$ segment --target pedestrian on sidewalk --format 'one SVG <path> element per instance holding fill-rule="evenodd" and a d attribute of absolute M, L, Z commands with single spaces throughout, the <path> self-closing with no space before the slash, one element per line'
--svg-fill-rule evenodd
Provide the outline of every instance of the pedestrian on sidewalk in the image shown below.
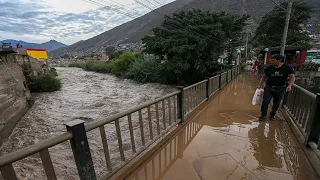
<path fill-rule="evenodd" d="M 280 55 L 276 55 L 272 57 L 271 61 L 271 65 L 265 69 L 264 74 L 259 83 L 258 88 L 261 88 L 264 83 L 266 82 L 266 84 L 264 90 L 264 94 L 263 101 L 261 107 L 261 115 L 259 119 L 261 121 L 265 120 L 267 115 L 268 107 L 269 103 L 273 97 L 273 105 L 272 110 L 270 114 L 270 120 L 275 120 L 275 116 L 280 105 L 282 99 L 285 92 L 290 92 L 295 81 L 295 73 L 292 67 L 288 65 L 283 63 L 284 57 Z M 288 78 L 289 76 L 289 81 L 288 86 L 286 86 Z"/>

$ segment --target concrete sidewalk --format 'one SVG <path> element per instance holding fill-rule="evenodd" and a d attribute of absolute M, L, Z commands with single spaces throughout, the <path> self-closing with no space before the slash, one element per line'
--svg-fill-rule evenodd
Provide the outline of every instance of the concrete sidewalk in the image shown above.
<path fill-rule="evenodd" d="M 159 179 L 172 180 L 232 180 L 262 179 L 279 180 L 306 180 L 317 179 L 316 175 L 286 122 L 280 114 L 275 121 L 258 122 L 259 110 L 260 106 L 252 106 L 251 102 L 259 77 L 251 73 L 241 75 L 230 84 L 222 91 L 194 118 L 181 130 L 161 149 L 136 170 L 128 179 L 143 180 Z"/>

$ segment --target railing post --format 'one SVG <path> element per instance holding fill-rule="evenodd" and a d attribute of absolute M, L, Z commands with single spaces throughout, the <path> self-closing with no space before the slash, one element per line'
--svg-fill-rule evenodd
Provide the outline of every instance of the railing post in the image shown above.
<path fill-rule="evenodd" d="M 209 101 L 210 93 L 210 78 L 207 78 L 206 85 L 206 95 L 207 101 Z"/>
<path fill-rule="evenodd" d="M 233 74 L 234 70 L 235 69 L 231 69 L 231 80 L 233 80 L 234 76 L 234 72 Z"/>
<path fill-rule="evenodd" d="M 284 108 L 287 102 L 287 99 L 289 92 L 285 92 L 282 98 L 282 103 L 281 107 Z M 288 83 L 287 82 L 286 86 L 290 85 Z"/>
<path fill-rule="evenodd" d="M 228 80 L 229 73 L 227 69 L 226 73 L 227 71 L 226 76 L 226 84 L 228 84 L 229 78 Z"/>
<path fill-rule="evenodd" d="M 310 141 L 315 141 L 313 142 L 319 143 L 318 141 L 320 140 L 319 136 L 320 136 L 320 105 L 320 93 L 317 93 L 316 103 L 314 109 L 315 107 L 314 111 L 315 115 L 314 115 L 312 124 L 311 125 L 309 136 L 307 143 Z"/>
<path fill-rule="evenodd" d="M 178 144 L 177 157 L 181 159 L 183 158 L 183 153 L 185 149 L 185 137 L 187 128 L 186 127 L 188 126 L 185 126 L 181 134 L 180 132 L 178 135 Z"/>
<path fill-rule="evenodd" d="M 67 130 L 67 131 L 72 133 L 72 138 L 70 141 L 73 153 L 77 168 L 79 176 L 81 180 L 97 180 L 96 176 L 90 151 L 90 150 L 86 133 L 84 125 L 85 121 L 79 120 L 76 120 L 65 123 Z"/>
<path fill-rule="evenodd" d="M 219 79 L 219 90 L 221 90 L 221 80 L 222 74 L 220 74 Z"/>
<path fill-rule="evenodd" d="M 185 87 L 181 86 L 176 87 L 180 90 L 180 92 L 177 96 L 177 106 L 178 120 L 180 117 L 181 121 L 180 123 L 182 123 L 184 122 L 184 88 Z"/>

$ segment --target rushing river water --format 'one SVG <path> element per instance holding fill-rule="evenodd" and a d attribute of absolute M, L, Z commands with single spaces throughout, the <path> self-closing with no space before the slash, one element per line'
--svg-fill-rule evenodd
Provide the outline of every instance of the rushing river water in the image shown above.
<path fill-rule="evenodd" d="M 21 120 L 10 137 L 0 148 L 0 155 L 2 155 L 39 142 L 45 139 L 59 135 L 67 131 L 63 123 L 76 119 L 81 119 L 87 122 L 97 121 L 130 108 L 143 102 L 157 98 L 174 91 L 175 89 L 168 86 L 157 84 L 142 84 L 105 74 L 101 74 L 93 72 L 87 72 L 77 68 L 58 68 L 57 71 L 62 81 L 63 86 L 61 90 L 53 93 L 43 93 L 34 95 L 35 103 L 26 115 Z M 50 153 L 58 179 L 78 179 L 76 168 L 69 142 L 65 142 L 49 149 Z M 31 180 L 46 179 L 44 170 L 38 154 L 37 154 L 13 164 L 18 175 L 19 179 L 26 179 Z M 103 153 L 103 149 L 100 136 L 98 131 L 93 131 L 88 134 L 89 143 L 96 171 L 100 176 L 105 170 L 106 165 Z M 111 142 L 109 143 L 112 163 L 119 162 L 114 126 L 106 126 L 107 137 Z M 129 136 L 124 136 L 124 149 L 128 151 L 130 141 Z M 134 129 L 137 129 L 139 123 L 133 122 Z M 121 127 L 125 125 L 120 123 Z"/>

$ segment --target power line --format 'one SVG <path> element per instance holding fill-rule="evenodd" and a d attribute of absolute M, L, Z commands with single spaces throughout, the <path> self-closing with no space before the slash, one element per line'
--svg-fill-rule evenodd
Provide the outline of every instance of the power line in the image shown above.
<path fill-rule="evenodd" d="M 101 7 L 105 7 L 106 5 L 99 2 L 97 2 L 93 0 L 81 0 L 87 2 L 88 2 L 88 3 L 96 5 Z M 141 2 L 141 1 L 136 0 L 134 1 L 146 8 L 152 11 L 155 10 L 153 9 L 147 5 Z M 116 9 L 110 9 L 112 10 L 127 16 L 131 18 L 135 18 L 137 17 L 133 17 L 129 14 L 125 12 L 120 11 Z M 177 26 L 173 24 L 170 25 L 175 26 L 176 29 L 177 27 Z M 160 15 L 162 15 L 157 12 L 156 13 Z M 178 27 L 181 28 L 183 27 Z"/>
<path fill-rule="evenodd" d="M 131 8 L 124 5 L 113 0 L 109 0 L 112 2 L 117 4 L 113 4 L 109 2 L 108 2 L 105 0 L 101 0 L 102 2 L 97 1 L 99 0 L 89 0 L 103 5 L 107 4 L 111 6 L 113 6 L 117 8 L 123 12 L 127 14 L 133 15 L 137 17 L 141 16 L 140 12 L 137 11 Z M 134 10 L 134 12 L 131 11 Z M 118 4 L 120 5 L 115 5 Z M 105 3 L 102 3 L 103 2 Z"/>
<path fill-rule="evenodd" d="M 83 0 L 83 1 L 96 5 L 103 7 L 105 7 L 105 4 L 100 3 L 93 0 Z M 134 0 L 138 3 L 146 8 L 147 8 L 152 11 L 155 10 L 153 9 L 147 5 L 137 0 Z M 127 13 L 125 13 L 121 11 L 115 10 L 116 9 L 112 10 L 115 11 L 119 13 L 123 14 L 132 18 L 136 18 L 134 17 L 133 17 Z M 180 29 L 184 27 L 180 26 L 170 23 L 167 23 L 173 27 L 178 28 L 176 29 Z M 201 36 L 206 36 L 206 34 L 202 34 L 198 33 L 194 30 L 190 29 L 192 31 L 196 33 Z M 160 15 L 162 15 L 158 13 L 159 12 L 155 12 L 157 13 Z"/>
<path fill-rule="evenodd" d="M 163 4 L 162 4 L 156 0 L 153 0 L 153 1 L 161 6 L 163 6 Z"/>
<path fill-rule="evenodd" d="M 91 0 L 82 0 L 82 1 L 95 5 L 101 7 L 105 7 L 110 5 L 108 5 L 102 4 L 98 2 Z M 120 11 L 119 9 L 113 9 L 112 5 L 110 8 L 110 10 L 111 10 L 127 16 L 131 18 L 133 18 L 131 15 L 125 12 Z"/>
<path fill-rule="evenodd" d="M 191 31 L 198 35 L 198 36 L 203 37 L 210 35 L 209 33 L 204 32 L 192 29 L 191 30 L 192 26 L 191 28 L 189 25 L 187 26 L 190 31 L 187 32 L 189 32 Z M 135 2 L 148 9 L 155 12 L 156 13 L 160 15 L 163 15 L 159 13 L 160 12 L 154 11 L 154 9 L 149 6 L 138 0 L 134 0 Z M 99 2 L 92 0 L 82 0 L 89 3 L 104 7 L 105 7 L 105 4 L 103 4 L 100 2 Z M 123 12 L 118 10 L 119 9 L 110 9 L 112 10 L 130 17 L 131 18 L 135 18 L 137 17 L 132 17 L 132 15 L 127 12 Z M 186 27 L 181 26 L 171 23 L 167 22 L 167 24 L 172 26 L 172 27 L 182 30 Z M 127 7 L 125 5 L 118 3 L 116 3 L 122 5 L 120 6 L 114 5 L 112 5 L 121 9 L 124 9 L 121 6 Z M 110 4 L 104 0 L 101 0 L 104 2 Z M 163 11 L 164 10 L 161 10 L 165 13 L 167 13 Z M 150 2 L 148 0 L 146 1 Z M 188 31 L 183 31 L 186 32 Z M 110 0 L 112 1 L 114 0 Z"/>
<path fill-rule="evenodd" d="M 156 7 L 158 6 L 149 0 L 145 0 L 145 1 L 154 6 Z"/>
<path fill-rule="evenodd" d="M 133 19 L 137 17 L 133 17 L 133 15 L 128 13 L 129 12 L 124 12 L 120 10 L 121 8 L 120 6 L 120 9 L 115 9 L 117 8 L 111 7 L 113 6 L 117 7 L 119 8 L 119 7 L 115 5 L 111 5 L 110 10 L 114 11 L 121 14 L 125 15 Z M 93 0 L 82 0 L 82 1 L 95 5 L 102 7 L 108 6 L 106 4 L 102 4 Z"/>
<path fill-rule="evenodd" d="M 140 1 L 136 0 L 134 0 L 135 2 L 148 9 L 152 11 L 155 10 L 153 9 Z"/>
<path fill-rule="evenodd" d="M 194 33 L 199 35 L 201 37 L 209 36 L 212 34 L 205 32 L 204 32 L 200 30 L 190 29 L 193 27 L 187 24 L 186 26 L 183 26 L 171 23 L 168 23 L 168 24 L 173 26 L 174 27 L 178 29 L 183 29 L 187 27 L 188 27 L 189 31 L 195 32 Z M 179 18 L 179 16 L 176 20 L 181 23 L 184 23 Z M 162 12 L 166 13 L 166 12 L 160 9 Z"/>
<path fill-rule="evenodd" d="M 114 3 L 124 7 L 126 9 L 130 11 L 134 10 L 136 13 L 137 14 L 140 16 L 141 16 L 140 12 L 133 9 L 123 4 L 113 0 L 108 0 Z M 103 2 L 107 3 L 109 3 L 105 1 L 107 0 L 102 0 Z"/>
<path fill-rule="evenodd" d="M 160 15 L 162 15 L 147 5 L 141 2 L 142 1 L 134 0 L 136 2 L 142 6 L 152 11 L 153 11 L 158 14 Z M 192 31 L 201 36 L 203 36 L 210 35 L 207 33 L 205 33 L 201 31 L 198 32 L 198 31 L 190 29 Z M 175 28 L 179 29 L 183 29 L 184 27 L 174 24 L 170 23 L 167 23 L 170 25 L 174 27 Z M 162 12 L 167 13 L 165 12 L 161 10 Z M 199 33 L 200 32 L 202 33 Z"/>
<path fill-rule="evenodd" d="M 282 9 L 284 10 L 288 10 L 287 9 L 283 7 L 279 4 L 276 2 L 274 1 L 276 0 L 269 0 L 272 2 L 277 6 Z"/>

